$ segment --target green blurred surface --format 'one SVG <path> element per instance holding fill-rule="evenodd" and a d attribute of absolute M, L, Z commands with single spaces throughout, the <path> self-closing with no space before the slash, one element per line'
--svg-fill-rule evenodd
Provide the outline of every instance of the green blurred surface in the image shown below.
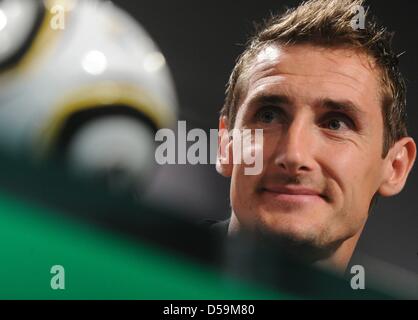
<path fill-rule="evenodd" d="M 88 225 L 79 223 L 57 213 L 19 201 L 2 193 L 0 197 L 0 233 L 2 265 L 0 269 L 0 299 L 282 299 L 290 296 L 231 280 L 208 268 L 183 261 L 174 256 L 148 246 L 130 242 Z M 50 284 L 53 275 L 49 272 L 53 265 L 62 265 L 65 269 L 65 290 L 52 290 Z"/>

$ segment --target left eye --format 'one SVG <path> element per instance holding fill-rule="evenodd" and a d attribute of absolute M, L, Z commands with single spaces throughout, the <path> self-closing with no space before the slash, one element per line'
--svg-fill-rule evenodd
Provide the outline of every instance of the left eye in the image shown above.
<path fill-rule="evenodd" d="M 328 129 L 336 131 L 341 129 L 343 127 L 347 125 L 341 120 L 337 119 L 332 119 L 326 123 L 326 126 Z"/>
<path fill-rule="evenodd" d="M 323 122 L 322 126 L 327 129 L 334 131 L 338 131 L 343 130 L 350 129 L 354 128 L 354 124 L 352 120 L 343 116 L 336 116 L 328 118 L 326 121 Z"/>

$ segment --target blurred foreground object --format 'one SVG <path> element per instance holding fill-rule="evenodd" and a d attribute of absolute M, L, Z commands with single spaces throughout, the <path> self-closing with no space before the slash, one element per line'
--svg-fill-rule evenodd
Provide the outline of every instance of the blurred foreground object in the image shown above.
<path fill-rule="evenodd" d="M 154 135 L 157 128 L 172 127 L 176 121 L 177 100 L 173 83 L 164 57 L 148 34 L 134 19 L 111 3 L 97 0 L 53 0 L 49 1 L 19 0 L 2 0 L 0 6 L 0 147 L 14 154 L 23 154 L 39 161 L 54 159 L 65 160 L 71 169 L 78 174 L 105 178 L 112 188 L 124 188 L 140 185 L 146 185 L 152 175 L 154 167 Z"/>

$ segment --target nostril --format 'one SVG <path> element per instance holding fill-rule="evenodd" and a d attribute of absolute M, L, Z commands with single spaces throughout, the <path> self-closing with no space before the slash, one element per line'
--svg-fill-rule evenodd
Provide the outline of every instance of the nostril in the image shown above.
<path fill-rule="evenodd" d="M 291 174 L 296 174 L 301 172 L 302 171 L 310 171 L 309 167 L 305 165 L 302 165 L 294 161 L 281 161 L 275 163 L 282 169 L 287 172 Z"/>

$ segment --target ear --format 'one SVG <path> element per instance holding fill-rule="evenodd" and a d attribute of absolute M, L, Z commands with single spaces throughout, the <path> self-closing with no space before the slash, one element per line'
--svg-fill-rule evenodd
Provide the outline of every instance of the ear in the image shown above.
<path fill-rule="evenodd" d="M 232 177 L 233 165 L 232 139 L 230 137 L 227 125 L 228 119 L 224 116 L 220 118 L 219 123 L 218 144 L 217 161 L 216 168 L 219 174 L 223 175 L 225 177 Z"/>
<path fill-rule="evenodd" d="M 401 192 L 405 185 L 406 181 L 416 159 L 416 145 L 414 141 L 411 137 L 405 137 L 396 142 L 389 152 L 385 160 L 386 164 L 385 177 L 378 191 L 382 196 L 387 197 L 395 195 Z"/>

